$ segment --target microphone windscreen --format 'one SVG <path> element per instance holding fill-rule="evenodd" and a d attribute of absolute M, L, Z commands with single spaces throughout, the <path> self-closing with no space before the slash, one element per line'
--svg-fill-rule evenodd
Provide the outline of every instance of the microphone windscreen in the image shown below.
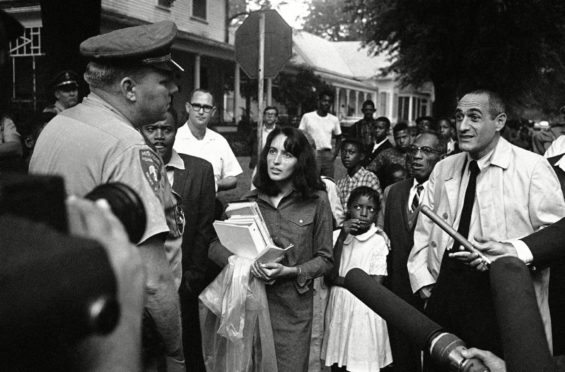
<path fill-rule="evenodd" d="M 344 287 L 390 324 L 400 330 L 417 346 L 423 350 L 427 348 L 428 342 L 431 336 L 442 329 L 442 327 L 428 318 L 423 314 L 383 286 L 378 283 L 361 269 L 355 268 L 348 272 L 345 278 Z"/>
<path fill-rule="evenodd" d="M 540 371 L 548 370 L 552 364 L 552 357 L 548 346 L 544 328 L 537 303 L 533 285 L 528 268 L 521 260 L 515 257 L 504 257 L 495 260 L 490 269 L 490 280 L 493 299 L 504 352 L 504 357 L 508 370 L 513 372 Z"/>

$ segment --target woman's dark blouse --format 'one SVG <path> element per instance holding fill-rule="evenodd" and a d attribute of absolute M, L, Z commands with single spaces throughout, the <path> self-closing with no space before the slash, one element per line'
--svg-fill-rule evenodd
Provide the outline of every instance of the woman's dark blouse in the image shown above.
<path fill-rule="evenodd" d="M 279 372 L 307 371 L 313 307 L 312 279 L 323 275 L 331 269 L 333 260 L 332 231 L 332 214 L 327 195 L 324 191 L 318 191 L 313 198 L 300 199 L 295 191 L 284 197 L 276 208 L 272 206 L 266 197 L 254 190 L 245 198 L 257 202 L 272 237 L 291 242 L 295 245 L 281 264 L 299 267 L 301 274 L 296 278 L 280 278 L 266 288 Z M 216 240 L 210 246 L 209 257 L 219 265 L 225 266 L 231 253 Z"/>

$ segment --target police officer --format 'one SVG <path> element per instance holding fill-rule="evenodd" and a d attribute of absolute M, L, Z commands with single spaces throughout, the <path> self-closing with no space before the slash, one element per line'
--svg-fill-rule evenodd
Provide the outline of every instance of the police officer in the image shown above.
<path fill-rule="evenodd" d="M 43 112 L 49 112 L 57 114 L 65 110 L 78 104 L 79 94 L 78 90 L 79 86 L 78 82 L 80 77 L 72 70 L 65 70 L 57 74 L 50 84 L 51 89 L 56 100 L 53 104 L 44 108 Z"/>
<path fill-rule="evenodd" d="M 183 69 L 171 59 L 171 46 L 177 32 L 176 25 L 168 21 L 122 29 L 90 38 L 80 44 L 81 54 L 90 60 L 84 76 L 91 93 L 78 105 L 64 111 L 51 120 L 39 137 L 30 164 L 31 173 L 59 174 L 64 177 L 68 194 L 83 196 L 99 184 L 110 182 L 122 182 L 131 186 L 140 194 L 147 214 L 147 227 L 138 245 L 147 274 L 145 309 L 164 345 L 168 371 L 184 371 L 184 359 L 182 350 L 179 302 L 171 271 L 165 255 L 164 242 L 167 233 L 180 229 L 173 213 L 175 204 L 160 156 L 146 145 L 138 129 L 143 125 L 163 120 L 170 106 L 172 95 L 179 90 L 173 79 L 173 71 Z M 141 314 L 123 314 L 123 316 L 140 316 Z"/>

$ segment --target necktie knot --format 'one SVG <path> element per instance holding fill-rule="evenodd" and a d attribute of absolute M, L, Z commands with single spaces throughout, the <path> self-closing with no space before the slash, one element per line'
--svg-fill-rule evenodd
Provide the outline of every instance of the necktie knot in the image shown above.
<path fill-rule="evenodd" d="M 422 184 L 418 184 L 416 187 L 416 192 L 418 196 L 420 196 L 422 191 L 424 187 Z"/>
<path fill-rule="evenodd" d="M 415 190 L 416 191 L 415 193 L 410 207 L 410 211 L 413 212 L 417 209 L 420 203 L 420 201 L 421 193 L 424 187 L 422 184 L 417 184 Z"/>

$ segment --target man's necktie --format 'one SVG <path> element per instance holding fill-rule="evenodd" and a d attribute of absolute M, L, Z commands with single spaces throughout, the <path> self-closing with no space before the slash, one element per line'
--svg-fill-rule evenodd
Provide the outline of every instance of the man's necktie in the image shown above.
<path fill-rule="evenodd" d="M 420 203 L 420 199 L 422 190 L 423 190 L 423 186 L 422 184 L 418 184 L 416 187 L 416 191 L 414 195 L 413 202 L 412 200 L 410 211 L 413 212 L 417 209 Z"/>
<path fill-rule="evenodd" d="M 470 174 L 469 179 L 464 198 L 464 202 L 460 220 L 459 226 L 457 231 L 466 238 L 468 238 L 472 212 L 475 199 L 476 185 L 476 179 L 480 171 L 477 162 L 473 160 L 470 162 L 469 167 Z M 453 251 L 458 251 L 460 247 L 459 241 L 455 241 L 453 247 Z"/>

